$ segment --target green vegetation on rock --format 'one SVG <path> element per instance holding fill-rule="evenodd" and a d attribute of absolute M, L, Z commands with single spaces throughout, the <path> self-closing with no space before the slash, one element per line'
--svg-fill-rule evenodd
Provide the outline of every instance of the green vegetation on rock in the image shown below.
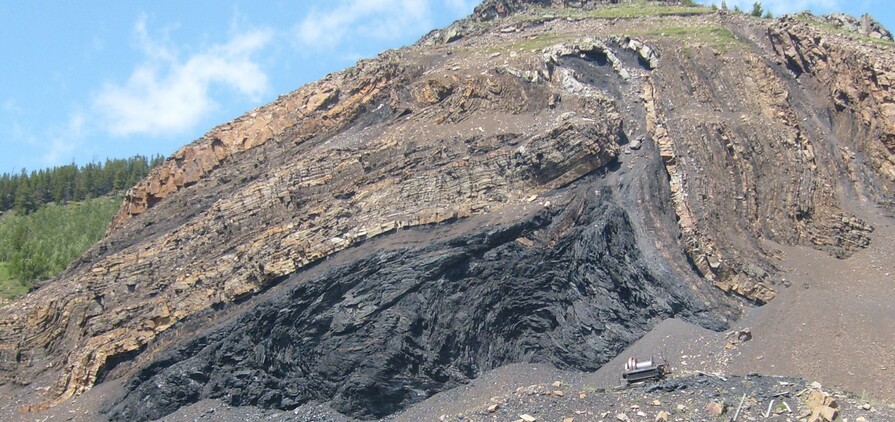
<path fill-rule="evenodd" d="M 14 279 L 9 274 L 7 263 L 0 263 L 0 298 L 10 298 L 23 295 L 28 292 L 28 287 Z"/>
<path fill-rule="evenodd" d="M 704 24 L 702 25 L 678 26 L 670 26 L 630 32 L 622 34 L 628 36 L 641 36 L 646 38 L 655 37 L 669 37 L 680 38 L 686 40 L 688 45 L 692 45 L 700 43 L 716 48 L 722 53 L 726 52 L 731 48 L 742 43 L 728 28 L 715 24 Z"/>
<path fill-rule="evenodd" d="M 537 15 L 541 17 L 548 15 L 566 18 L 583 18 L 606 19 L 631 18 L 653 16 L 665 16 L 669 15 L 686 16 L 707 14 L 713 12 L 713 8 L 696 5 L 692 6 L 684 5 L 676 6 L 646 1 L 636 1 L 628 3 L 600 7 L 590 10 L 570 8 L 551 8 L 537 9 Z"/>
<path fill-rule="evenodd" d="M 102 236 L 121 203 L 121 197 L 103 197 L 65 205 L 47 205 L 30 214 L 24 215 L 13 213 L 7 213 L 0 218 L 0 296 L 8 298 L 25 294 L 37 281 L 49 278 L 65 269 L 72 261 L 80 256 Z"/>

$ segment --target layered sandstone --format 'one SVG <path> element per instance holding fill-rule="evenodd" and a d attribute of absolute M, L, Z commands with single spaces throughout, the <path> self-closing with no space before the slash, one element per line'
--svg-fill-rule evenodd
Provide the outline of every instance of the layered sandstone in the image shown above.
<path fill-rule="evenodd" d="M 603 2 L 486 1 L 456 34 L 433 34 L 416 46 L 387 53 L 286 95 L 212 131 L 179 151 L 129 192 L 108 236 L 53 282 L 0 310 L 0 382 L 46 389 L 31 400 L 35 411 L 74 396 L 109 378 L 131 377 L 127 390 L 108 410 L 121 419 L 158 417 L 201 397 L 230 397 L 247 387 L 255 404 L 283 408 L 336 396 L 339 408 L 354 415 L 380 416 L 505 363 L 539 360 L 577 369 L 594 369 L 662 318 L 680 315 L 708 327 L 721 329 L 743 303 L 765 303 L 775 297 L 776 244 L 808 245 L 844 259 L 868 245 L 873 228 L 852 213 L 849 203 L 856 200 L 891 209 L 895 177 L 895 101 L 891 95 L 893 47 L 867 44 L 799 20 L 760 21 L 728 14 L 611 20 L 543 15 L 534 6 L 589 8 Z M 206 321 L 214 325 L 199 336 L 191 331 Z M 277 343 L 254 337 L 257 332 L 276 334 Z M 310 391 L 311 380 L 325 380 L 320 392 Z M 376 390 L 377 403 L 363 401 Z"/>
<path fill-rule="evenodd" d="M 107 241 L 108 250 L 69 274 L 72 282 L 57 282 L 19 302 L 12 318 L 4 320 L 4 374 L 10 382 L 25 383 L 48 368 L 34 365 L 37 356 L 14 357 L 21 351 L 35 351 L 62 374 L 52 393 L 59 401 L 92 387 L 111 358 L 138 351 L 176 323 L 216 304 L 230 303 L 265 290 L 279 279 L 357 243 L 405 227 L 440 223 L 494 210 L 563 186 L 611 162 L 618 153 L 622 134 L 621 115 L 611 102 L 595 93 L 579 100 L 577 93 L 567 93 L 566 104 L 577 113 L 574 118 L 558 119 L 564 111 L 548 105 L 564 89 L 546 84 L 532 85 L 502 71 L 471 75 L 435 68 L 421 76 L 418 66 L 401 56 L 401 66 L 382 59 L 361 67 L 352 85 L 318 84 L 314 94 L 307 87 L 216 131 L 183 149 L 130 193 L 115 228 Z M 116 239 L 140 235 L 153 220 L 134 216 L 158 209 L 156 217 L 175 211 L 157 202 L 182 192 L 207 190 L 212 182 L 229 185 L 228 193 L 213 200 L 170 231 L 150 236 L 130 246 L 115 248 Z M 361 106 L 370 120 L 329 136 L 320 136 L 327 128 L 348 126 Z M 268 131 L 285 126 L 288 114 L 321 114 L 300 120 L 274 136 Z M 76 346 L 67 351 L 53 349 L 60 342 Z M 238 158 L 244 162 L 223 169 L 222 164 Z M 296 111 L 287 111 L 291 104 L 305 104 Z M 245 154 L 255 148 L 265 157 Z"/>

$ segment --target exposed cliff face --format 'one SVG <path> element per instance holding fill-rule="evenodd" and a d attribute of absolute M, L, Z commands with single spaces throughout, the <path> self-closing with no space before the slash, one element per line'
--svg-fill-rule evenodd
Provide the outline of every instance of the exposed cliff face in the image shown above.
<path fill-rule="evenodd" d="M 891 208 L 895 177 L 895 107 L 891 92 L 893 49 L 832 35 L 798 20 L 760 21 L 729 15 L 651 18 L 636 20 L 566 19 L 509 13 L 535 2 L 485 2 L 476 12 L 504 4 L 488 22 L 466 20 L 464 37 L 432 36 L 422 45 L 387 53 L 300 89 L 221 127 L 182 149 L 127 195 L 123 208 L 105 239 L 55 281 L 2 310 L 0 322 L 0 382 L 51 387 L 34 410 L 62 401 L 107 378 L 130 377 L 126 391 L 107 406 L 111 416 L 122 419 L 158 417 L 205 397 L 279 408 L 330 398 L 339 410 L 361 416 L 381 416 L 506 363 L 536 360 L 574 369 L 594 369 L 664 317 L 677 316 L 720 330 L 744 303 L 763 303 L 775 297 L 775 243 L 808 245 L 844 258 L 869 244 L 872 227 L 850 213 L 853 200 Z M 206 320 L 215 324 L 195 336 Z"/>
<path fill-rule="evenodd" d="M 361 249 L 374 251 L 369 256 L 289 279 L 276 291 L 263 297 L 245 313 L 223 326 L 165 353 L 133 377 L 122 400 L 110 404 L 110 416 L 117 420 L 144 420 L 162 416 L 201 399 L 218 398 L 234 404 L 289 409 L 311 400 L 328 401 L 342 413 L 366 417 L 381 417 L 503 364 L 521 361 L 548 362 L 560 367 L 594 370 L 660 320 L 675 314 L 719 329 L 727 307 L 705 285 L 695 284 L 696 290 L 651 269 L 653 265 L 638 248 L 636 236 L 627 215 L 598 177 L 589 177 L 553 201 L 559 202 L 549 209 L 529 213 L 510 223 L 489 224 L 476 217 L 449 229 L 410 229 L 391 242 L 376 242 Z"/>
<path fill-rule="evenodd" d="M 838 43 L 827 37 L 820 36 L 805 23 L 789 18 L 767 31 L 776 54 L 784 60 L 791 71 L 818 93 L 830 112 L 832 136 L 843 143 L 839 154 L 848 167 L 846 172 L 851 179 L 875 180 L 873 176 L 880 175 L 879 184 L 863 182 L 872 200 L 883 201 L 895 194 L 895 96 L 890 89 L 895 82 L 895 65 L 891 59 L 891 49 L 851 43 Z M 856 161 L 865 161 L 868 166 L 852 165 Z M 869 170 L 874 171 L 870 175 L 861 174 Z"/>

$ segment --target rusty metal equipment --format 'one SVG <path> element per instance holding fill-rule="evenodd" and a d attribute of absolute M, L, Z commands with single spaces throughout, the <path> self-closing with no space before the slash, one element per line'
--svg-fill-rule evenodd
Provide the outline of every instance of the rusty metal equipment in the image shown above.
<path fill-rule="evenodd" d="M 659 379 L 670 373 L 670 367 L 667 361 L 663 359 L 661 362 L 651 356 L 650 359 L 640 360 L 635 357 L 631 357 L 624 366 L 622 377 L 629 384 L 635 383 L 652 379 Z"/>

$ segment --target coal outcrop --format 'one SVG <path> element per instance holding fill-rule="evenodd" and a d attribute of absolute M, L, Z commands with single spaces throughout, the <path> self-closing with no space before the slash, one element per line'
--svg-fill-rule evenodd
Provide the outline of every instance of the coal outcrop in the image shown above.
<path fill-rule="evenodd" d="M 594 370 L 664 318 L 675 316 L 718 330 L 747 308 L 773 301 L 781 284 L 780 245 L 811 247 L 845 260 L 872 244 L 875 228 L 860 208 L 895 211 L 895 62 L 891 46 L 800 18 L 760 19 L 702 8 L 637 9 L 655 15 L 616 19 L 595 9 L 606 1 L 486 0 L 475 14 L 406 48 L 389 51 L 299 89 L 217 128 L 175 153 L 129 192 L 107 236 L 56 279 L 0 310 L 0 385 L 17 393 L 24 412 L 41 412 L 116 379 L 127 386 L 105 404 L 105 413 L 116 420 L 152 419 L 206 398 L 266 408 L 290 409 L 310 401 L 325 402 L 344 413 L 368 419 L 386 415 L 508 362 L 542 362 L 579 370 Z"/>
<path fill-rule="evenodd" d="M 572 199 L 565 205 L 542 210 L 510 223 L 484 226 L 451 236 L 437 228 L 408 230 L 405 236 L 440 240 L 419 246 L 390 248 L 326 270 L 313 277 L 298 274 L 251 309 L 230 322 L 168 352 L 137 373 L 127 385 L 124 395 L 106 407 L 112 420 L 147 420 L 164 416 L 185 405 L 210 397 L 237 406 L 248 405 L 289 410 L 311 400 L 328 401 L 340 412 L 363 418 L 383 417 L 442 390 L 459 385 L 486 371 L 511 362 L 548 362 L 564 369 L 595 370 L 660 320 L 676 315 L 718 330 L 725 326 L 724 306 L 707 307 L 706 299 L 718 295 L 718 291 L 692 291 L 681 279 L 660 276 L 659 259 L 647 256 L 638 246 L 630 218 L 609 187 L 599 187 L 602 176 L 593 175 L 568 190 Z"/>

